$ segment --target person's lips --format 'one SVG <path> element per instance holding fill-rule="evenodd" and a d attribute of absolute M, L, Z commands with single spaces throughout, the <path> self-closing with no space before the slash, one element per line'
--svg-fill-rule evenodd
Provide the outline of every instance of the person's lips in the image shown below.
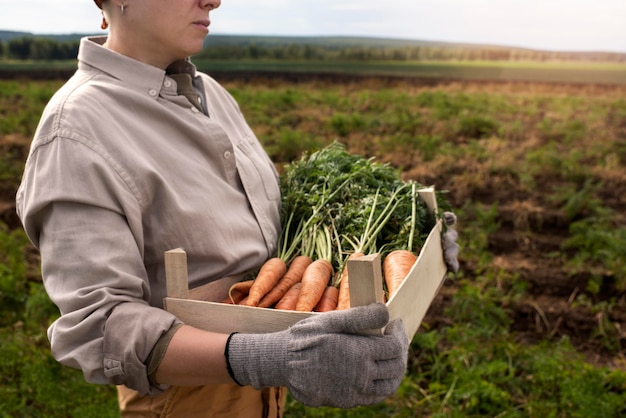
<path fill-rule="evenodd" d="M 195 26 L 203 30 L 208 31 L 208 27 L 210 26 L 210 20 L 206 19 L 201 19 L 203 20 L 198 20 L 193 22 L 194 26 Z"/>

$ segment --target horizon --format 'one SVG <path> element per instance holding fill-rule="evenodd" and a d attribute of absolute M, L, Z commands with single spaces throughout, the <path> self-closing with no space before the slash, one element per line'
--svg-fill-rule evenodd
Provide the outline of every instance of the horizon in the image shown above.
<path fill-rule="evenodd" d="M 511 0 L 505 3 L 497 0 L 439 0 L 435 2 L 424 0 L 388 0 L 384 3 L 355 0 L 330 1 L 324 0 L 310 1 L 268 0 L 261 5 L 253 0 L 222 1 L 222 6 L 211 13 L 211 34 L 231 36 L 320 37 L 359 37 L 486 45 L 547 51 L 570 52 L 601 52 L 626 53 L 626 0 L 554 0 L 550 2 L 539 0 Z M 0 16 L 0 28 L 37 35 L 83 34 L 100 33 L 101 11 L 89 0 L 57 0 L 53 3 L 46 0 L 0 0 L 3 12 Z"/>
<path fill-rule="evenodd" d="M 339 39 L 363 39 L 382 40 L 403 41 L 408 42 L 473 46 L 503 48 L 527 50 L 542 52 L 569 53 L 598 53 L 621 54 L 626 55 L 626 51 L 616 51 L 596 49 L 597 50 L 574 50 L 542 49 L 516 45 L 509 45 L 494 43 L 481 43 L 462 41 L 439 40 L 433 39 L 420 39 L 396 37 L 384 37 L 353 35 L 299 35 L 277 34 L 256 34 L 218 33 L 210 33 L 206 38 L 205 42 L 211 38 L 221 36 L 225 37 L 260 38 L 283 38 L 287 39 L 294 38 L 301 39 L 305 38 L 318 39 L 328 38 Z M 36 37 L 54 37 L 95 36 L 106 35 L 105 31 L 89 32 L 69 32 L 47 33 L 38 33 L 26 31 L 9 30 L 0 28 L 0 33 L 13 33 Z"/>

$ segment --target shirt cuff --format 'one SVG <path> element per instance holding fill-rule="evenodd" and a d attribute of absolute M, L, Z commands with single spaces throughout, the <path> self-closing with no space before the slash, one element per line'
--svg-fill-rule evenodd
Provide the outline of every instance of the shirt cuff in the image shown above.
<path fill-rule="evenodd" d="M 160 337 L 150 353 L 146 362 L 147 365 L 148 379 L 151 386 L 160 386 L 156 379 L 156 372 L 161 362 L 174 335 L 183 324 L 179 323 L 173 326 L 165 333 Z"/>
<path fill-rule="evenodd" d="M 162 309 L 139 303 L 128 302 L 117 305 L 112 311 L 106 321 L 104 333 L 104 374 L 110 382 L 117 385 L 122 384 L 137 391 L 141 396 L 154 395 L 162 392 L 167 387 L 151 385 L 148 378 L 148 372 L 147 361 L 158 340 L 174 326 L 181 323 L 174 315 Z"/>

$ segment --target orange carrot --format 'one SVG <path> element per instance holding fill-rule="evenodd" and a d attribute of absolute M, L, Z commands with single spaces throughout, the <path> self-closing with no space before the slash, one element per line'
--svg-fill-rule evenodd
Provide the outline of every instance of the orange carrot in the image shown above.
<path fill-rule="evenodd" d="M 246 296 L 247 296 L 251 287 L 253 283 L 253 279 L 235 283 L 229 288 L 228 297 L 221 303 L 238 304 Z"/>
<path fill-rule="evenodd" d="M 389 298 L 395 293 L 406 277 L 417 259 L 416 255 L 410 251 L 406 250 L 394 250 L 387 255 L 383 263 L 384 279 L 387 287 Z"/>
<path fill-rule="evenodd" d="M 335 310 L 337 307 L 338 298 L 339 294 L 339 289 L 336 287 L 331 285 L 326 287 L 324 291 L 320 300 L 313 310 L 313 311 L 318 312 L 326 312 Z"/>
<path fill-rule="evenodd" d="M 275 306 L 275 309 L 280 310 L 295 310 L 296 305 L 301 288 L 301 282 L 298 282 L 289 289 L 287 291 Z"/>
<path fill-rule="evenodd" d="M 259 307 L 269 307 L 277 303 L 283 296 L 293 285 L 301 280 L 304 271 L 308 265 L 312 263 L 312 260 L 309 256 L 301 255 L 294 258 L 285 274 L 278 282 L 275 287 L 268 292 L 261 300 L 258 304 Z"/>
<path fill-rule="evenodd" d="M 339 284 L 339 293 L 338 297 L 337 310 L 341 310 L 350 308 L 349 280 L 348 269 L 347 270 L 347 263 L 343 270 Z M 353 252 L 348 258 L 350 260 L 365 256 L 362 252 Z"/>
<path fill-rule="evenodd" d="M 311 312 L 319 301 L 333 273 L 333 268 L 331 264 L 328 260 L 320 258 L 312 262 L 305 270 L 301 281 L 302 285 L 295 311 Z"/>
<path fill-rule="evenodd" d="M 281 258 L 275 257 L 266 261 L 261 268 L 255 279 L 250 289 L 249 296 L 247 303 L 248 306 L 257 306 L 259 302 L 278 282 L 282 278 L 286 271 L 286 263 Z"/>

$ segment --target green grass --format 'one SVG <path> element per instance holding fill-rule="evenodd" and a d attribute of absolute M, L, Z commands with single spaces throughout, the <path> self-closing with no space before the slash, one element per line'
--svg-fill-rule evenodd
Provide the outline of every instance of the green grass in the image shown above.
<path fill-rule="evenodd" d="M 30 136 L 34 134 L 34 130 L 46 103 L 52 96 L 53 93 L 60 87 L 61 83 L 57 81 L 44 82 L 36 84 L 18 81 L 2 81 L 0 92 L 0 135 L 19 134 L 19 135 Z"/>
<path fill-rule="evenodd" d="M 46 333 L 48 323 L 58 316 L 58 311 L 48 298 L 32 263 L 28 259 L 28 242 L 22 230 L 9 231 L 4 224 L 0 223 L 0 312 L 0 359 L 0 417 L 90 417 L 97 418 L 118 416 L 114 388 L 108 387 L 87 385 L 79 371 L 59 365 L 52 357 Z"/>

